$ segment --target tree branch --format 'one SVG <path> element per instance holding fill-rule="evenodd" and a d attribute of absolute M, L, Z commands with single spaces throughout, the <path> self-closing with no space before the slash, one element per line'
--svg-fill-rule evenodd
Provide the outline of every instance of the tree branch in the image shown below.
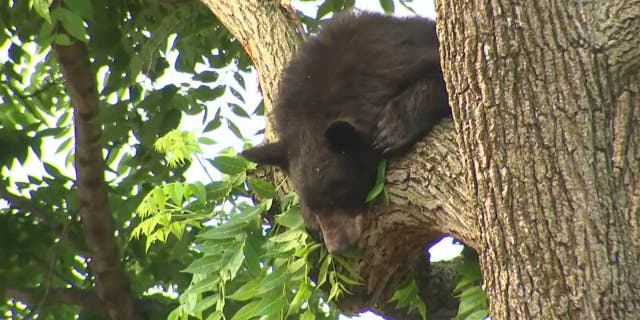
<path fill-rule="evenodd" d="M 89 264 L 94 275 L 97 293 L 111 319 L 125 320 L 130 319 L 142 319 L 134 307 L 134 302 L 130 293 L 129 284 L 120 261 L 118 249 L 114 236 L 114 228 L 111 213 L 108 207 L 104 176 L 104 161 L 99 140 L 102 131 L 96 118 L 99 112 L 98 93 L 96 87 L 95 74 L 91 68 L 85 45 L 77 41 L 68 46 L 54 45 L 53 48 L 61 68 L 74 111 L 75 147 L 75 164 L 77 184 L 78 211 L 80 215 L 87 245 L 91 254 Z"/>

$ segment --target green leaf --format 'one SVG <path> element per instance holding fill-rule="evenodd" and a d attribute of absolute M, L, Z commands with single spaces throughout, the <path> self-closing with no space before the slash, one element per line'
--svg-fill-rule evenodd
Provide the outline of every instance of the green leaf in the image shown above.
<path fill-rule="evenodd" d="M 239 128 L 231 120 L 227 119 L 226 120 L 227 126 L 234 135 L 240 139 L 243 139 L 243 136 Z"/>
<path fill-rule="evenodd" d="M 290 304 L 287 314 L 291 314 L 294 312 L 298 311 L 302 305 L 302 303 L 308 300 L 311 295 L 311 293 L 309 285 L 307 282 L 303 281 L 304 282 L 301 282 L 297 290 L 296 294 Z"/>
<path fill-rule="evenodd" d="M 333 11 L 333 6 L 331 2 L 329 1 L 325 1 L 318 7 L 318 11 L 317 9 L 315 20 L 319 20 Z"/>
<path fill-rule="evenodd" d="M 276 294 L 265 297 L 263 297 L 257 301 L 253 301 L 239 309 L 236 313 L 232 318 L 232 320 L 240 320 L 251 319 L 255 317 L 264 316 L 279 316 L 276 318 L 281 318 L 282 309 L 285 303 L 283 296 L 279 294 Z"/>
<path fill-rule="evenodd" d="M 238 90 L 231 86 L 229 86 L 231 93 L 234 97 L 243 103 L 245 102 L 244 99 Z"/>
<path fill-rule="evenodd" d="M 58 168 L 57 168 L 53 165 L 46 162 L 43 163 L 43 164 L 45 171 L 53 177 L 57 179 L 66 180 L 68 180 L 68 178 L 63 175 L 59 170 Z"/>
<path fill-rule="evenodd" d="M 62 25 L 67 33 L 76 39 L 83 42 L 87 42 L 86 30 L 81 16 L 74 12 L 64 8 L 56 8 L 54 11 L 54 15 L 58 17 Z"/>
<path fill-rule="evenodd" d="M 29 53 L 24 50 L 21 46 L 15 45 L 11 45 L 9 48 L 9 58 L 17 64 L 20 64 L 23 56 L 27 56 L 27 59 L 29 59 Z"/>
<path fill-rule="evenodd" d="M 182 205 L 184 186 L 182 183 L 172 183 L 168 184 L 163 187 L 163 191 L 168 195 L 174 204 L 179 206 Z"/>
<path fill-rule="evenodd" d="M 186 188 L 190 193 L 195 195 L 197 199 L 204 203 L 207 199 L 206 189 L 204 185 L 200 182 L 199 181 L 192 184 L 185 185 Z"/>
<path fill-rule="evenodd" d="M 464 315 L 468 313 L 474 312 L 477 310 L 482 309 L 485 304 L 486 300 L 486 295 L 483 291 L 479 291 L 473 290 L 467 295 L 463 298 L 461 298 L 458 310 L 458 315 Z"/>
<path fill-rule="evenodd" d="M 200 100 L 205 101 L 211 101 L 215 100 L 220 97 L 224 94 L 226 90 L 226 86 L 218 86 L 211 88 L 205 85 L 201 85 L 196 89 L 193 90 L 194 97 Z"/>
<path fill-rule="evenodd" d="M 215 240 L 228 239 L 232 239 L 241 234 L 245 232 L 246 225 L 240 224 L 225 223 L 221 225 L 213 227 L 204 232 L 196 236 L 202 239 Z"/>
<path fill-rule="evenodd" d="M 216 310 L 205 319 L 208 320 L 220 320 L 224 318 L 224 315 L 222 311 L 218 310 Z M 188 320 L 187 316 L 186 318 L 185 316 L 185 320 Z"/>
<path fill-rule="evenodd" d="M 379 0 L 380 5 L 382 9 L 383 9 L 385 13 L 393 13 L 395 10 L 395 5 L 393 0 Z"/>
<path fill-rule="evenodd" d="M 66 7 L 80 16 L 90 21 L 94 21 L 94 16 L 93 9 L 91 1 L 81 0 L 63 0 Z"/>
<path fill-rule="evenodd" d="M 253 278 L 247 282 L 243 285 L 231 295 L 225 297 L 232 300 L 241 301 L 246 301 L 255 297 L 256 292 L 260 285 L 263 280 L 262 278 Z"/>
<path fill-rule="evenodd" d="M 249 162 L 238 157 L 220 156 L 212 159 L 212 164 L 221 172 L 225 174 L 232 175 L 236 175 L 245 172 L 249 166 Z"/>
<path fill-rule="evenodd" d="M 215 181 L 206 187 L 208 195 L 210 200 L 219 200 L 223 199 L 228 196 L 232 188 L 230 184 L 228 182 L 224 181 Z"/>
<path fill-rule="evenodd" d="M 250 116 L 242 107 L 237 104 L 233 103 L 228 103 L 228 105 L 232 112 L 236 115 L 240 117 L 246 118 L 250 118 Z"/>
<path fill-rule="evenodd" d="M 214 71 L 205 71 L 200 73 L 193 76 L 193 79 L 199 81 L 206 82 L 204 83 L 209 83 L 217 81 L 218 77 L 218 73 Z"/>
<path fill-rule="evenodd" d="M 302 217 L 300 213 L 300 206 L 295 206 L 281 214 L 276 216 L 276 222 L 279 224 L 291 229 L 301 229 L 304 223 Z"/>
<path fill-rule="evenodd" d="M 314 314 L 310 310 L 306 310 L 300 318 L 300 320 L 314 320 L 316 319 Z"/>
<path fill-rule="evenodd" d="M 259 302 L 260 301 L 251 301 L 251 302 L 245 305 L 238 310 L 231 319 L 234 320 L 245 320 L 252 319 L 255 315 L 255 311 Z"/>
<path fill-rule="evenodd" d="M 317 281 L 318 282 L 317 286 L 319 287 L 323 285 L 322 284 L 326 282 L 327 278 L 327 274 L 329 267 L 331 263 L 331 256 L 327 254 L 324 258 L 320 267 L 320 268 Z"/>
<path fill-rule="evenodd" d="M 484 291 L 482 289 L 480 286 L 473 286 L 463 291 L 459 296 L 462 299 L 473 296 L 476 296 Z"/>
<path fill-rule="evenodd" d="M 488 312 L 485 310 L 478 310 L 476 311 L 475 311 L 465 317 L 464 320 L 480 320 L 484 319 L 488 316 Z"/>
<path fill-rule="evenodd" d="M 272 199 L 275 194 L 275 189 L 273 185 L 269 182 L 259 179 L 248 177 L 247 181 L 251 189 L 255 192 L 257 196 L 263 199 Z"/>
<path fill-rule="evenodd" d="M 229 249 L 232 254 L 231 258 L 221 271 L 227 273 L 229 280 L 235 278 L 244 260 L 244 253 L 241 245 L 238 245 L 237 248 L 233 248 Z"/>
<path fill-rule="evenodd" d="M 217 302 L 219 298 L 219 294 L 214 294 L 204 298 L 200 301 L 199 301 L 195 307 L 192 312 L 197 313 L 198 313 L 202 312 L 211 307 Z"/>
<path fill-rule="evenodd" d="M 245 82 L 243 77 L 241 73 L 240 72 L 236 72 L 234 75 L 234 78 L 239 85 L 243 88 L 245 88 Z"/>
<path fill-rule="evenodd" d="M 261 116 L 264 115 L 264 100 L 261 100 L 252 113 L 252 114 Z"/>
<path fill-rule="evenodd" d="M 284 296 L 279 294 L 273 296 L 262 298 L 257 305 L 254 312 L 254 316 L 277 316 L 282 313 L 282 310 L 285 304 Z M 276 318 L 282 319 L 280 316 Z"/>
<path fill-rule="evenodd" d="M 186 268 L 182 272 L 190 273 L 194 274 L 205 273 L 213 273 L 220 269 L 220 256 L 216 255 L 209 255 L 198 259 L 193 262 Z"/>
<path fill-rule="evenodd" d="M 53 35 L 53 42 L 56 44 L 66 46 L 70 45 L 72 43 L 70 38 L 65 34 L 58 34 L 60 33 Z"/>
<path fill-rule="evenodd" d="M 383 159 L 378 162 L 377 171 L 374 185 L 367 195 L 365 202 L 366 203 L 370 202 L 377 198 L 381 194 L 384 189 L 384 180 L 387 163 L 387 161 Z"/>
<path fill-rule="evenodd" d="M 199 137 L 198 139 L 198 143 L 206 145 L 215 145 L 217 142 L 214 140 L 210 138 L 206 137 Z"/>
<path fill-rule="evenodd" d="M 221 118 L 219 117 L 215 117 L 213 120 L 209 121 L 205 127 L 204 126 L 203 132 L 208 132 L 216 129 L 220 127 L 222 123 Z"/>
<path fill-rule="evenodd" d="M 305 231 L 292 229 L 293 230 L 288 230 L 275 236 L 268 239 L 271 242 L 276 242 L 274 243 L 283 242 L 288 242 L 295 241 L 297 242 L 300 238 L 305 237 L 306 237 L 306 233 Z"/>
<path fill-rule="evenodd" d="M 261 284 L 256 293 L 256 295 L 262 295 L 276 288 L 282 287 L 285 283 L 289 275 L 288 273 L 280 269 L 281 270 L 276 270 L 266 276 L 261 283 Z"/>
<path fill-rule="evenodd" d="M 32 4 L 34 9 L 38 15 L 39 15 L 44 19 L 51 25 L 53 25 L 50 15 L 50 13 L 49 8 L 52 2 L 52 0 L 31 0 L 33 1 L 29 3 Z"/>

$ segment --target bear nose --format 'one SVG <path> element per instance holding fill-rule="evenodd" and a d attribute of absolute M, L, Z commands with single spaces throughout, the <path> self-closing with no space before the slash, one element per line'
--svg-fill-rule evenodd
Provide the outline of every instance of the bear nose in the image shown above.
<path fill-rule="evenodd" d="M 338 255 L 343 254 L 349 251 L 354 248 L 355 244 L 350 242 L 348 238 L 343 235 L 331 235 L 327 237 L 323 236 L 325 245 L 329 253 L 333 255 Z"/>
<path fill-rule="evenodd" d="M 364 219 L 364 214 L 360 213 L 356 215 L 347 214 L 343 213 L 322 214 L 316 214 L 317 221 L 320 227 L 325 245 L 328 251 L 333 255 L 338 255 L 343 254 L 352 249 L 355 248 L 359 241 L 363 229 Z"/>

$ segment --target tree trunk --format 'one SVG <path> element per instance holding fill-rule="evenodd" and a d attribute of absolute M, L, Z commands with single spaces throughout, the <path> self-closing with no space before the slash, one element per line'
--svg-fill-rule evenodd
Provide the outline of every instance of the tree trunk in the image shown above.
<path fill-rule="evenodd" d="M 488 3 L 480 1 L 438 1 L 438 30 L 442 47 L 443 67 L 454 114 L 454 121 L 468 189 L 477 218 L 474 224 L 480 228 L 480 242 L 476 248 L 480 255 L 485 287 L 490 299 L 491 319 L 640 319 L 640 273 L 638 225 L 640 192 L 640 119 L 639 111 L 640 87 L 638 68 L 640 61 L 640 2 L 529 2 L 518 4 L 506 1 Z"/>

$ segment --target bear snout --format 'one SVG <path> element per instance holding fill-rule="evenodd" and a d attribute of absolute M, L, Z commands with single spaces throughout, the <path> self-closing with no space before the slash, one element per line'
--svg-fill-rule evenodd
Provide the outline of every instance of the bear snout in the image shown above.
<path fill-rule="evenodd" d="M 332 213 L 334 214 L 319 214 L 315 215 L 318 224 L 321 230 L 325 245 L 330 254 L 335 255 L 343 254 L 357 247 L 361 235 L 364 228 L 365 217 L 365 213 L 351 214 Z"/>

